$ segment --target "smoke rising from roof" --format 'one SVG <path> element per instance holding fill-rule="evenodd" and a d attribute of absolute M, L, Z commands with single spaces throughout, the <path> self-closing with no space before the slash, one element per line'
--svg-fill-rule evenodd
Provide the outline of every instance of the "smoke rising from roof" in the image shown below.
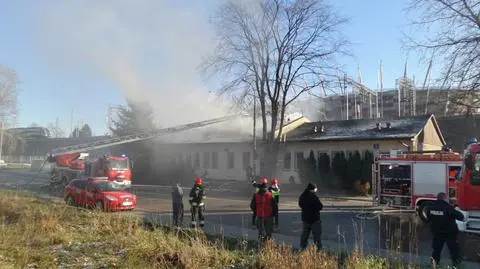
<path fill-rule="evenodd" d="M 214 97 L 202 82 L 197 68 L 201 62 L 202 57 L 214 48 L 212 33 L 208 24 L 209 11 L 215 5 L 215 1 L 193 1 L 187 4 L 180 1 L 139 0 L 135 1 L 120 0 L 102 1 L 89 1 L 56 1 L 45 6 L 41 13 L 38 35 L 42 52 L 47 59 L 61 68 L 81 68 L 96 75 L 114 82 L 126 98 L 135 101 L 148 101 L 153 107 L 158 125 L 165 127 L 223 116 L 232 112 L 230 102 L 224 98 Z"/>

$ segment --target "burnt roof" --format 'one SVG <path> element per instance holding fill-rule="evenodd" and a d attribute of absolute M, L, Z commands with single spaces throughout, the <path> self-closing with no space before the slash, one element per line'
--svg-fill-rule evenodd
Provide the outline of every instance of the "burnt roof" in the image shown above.
<path fill-rule="evenodd" d="M 434 115 L 420 115 L 422 116 L 403 117 L 389 120 L 375 119 L 344 120 L 340 121 L 324 121 L 305 123 L 286 135 L 286 141 L 325 141 L 368 140 L 375 140 L 398 139 L 413 138 L 424 129 L 427 122 Z M 377 129 L 376 123 L 380 123 L 381 130 Z M 387 122 L 390 122 L 390 128 L 387 128 Z M 315 132 L 315 125 L 317 128 L 317 132 Z"/>

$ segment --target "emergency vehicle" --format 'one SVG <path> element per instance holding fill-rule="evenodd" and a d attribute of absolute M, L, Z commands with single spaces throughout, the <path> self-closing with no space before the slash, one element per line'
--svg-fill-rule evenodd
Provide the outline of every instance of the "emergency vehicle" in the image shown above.
<path fill-rule="evenodd" d="M 480 173 L 477 169 L 477 178 L 472 177 L 472 167 L 480 167 L 480 143 L 469 147 L 468 151 L 474 160 L 478 151 L 478 165 L 465 165 L 464 156 L 458 153 L 447 151 L 404 152 L 393 150 L 388 154 L 377 154 L 373 166 L 373 192 L 374 203 L 394 208 L 415 210 L 422 220 L 426 222 L 426 211 L 429 201 L 436 200 L 436 195 L 440 192 L 448 193 L 450 201 L 465 215 L 465 222 L 457 222 L 460 231 L 476 233 L 480 233 Z"/>
<path fill-rule="evenodd" d="M 104 177 L 109 180 L 122 185 L 131 185 L 131 180 L 132 176 L 129 159 L 125 155 L 119 156 L 111 156 L 107 155 L 96 158 L 88 159 L 89 155 L 88 153 L 72 153 L 55 156 L 57 157 L 50 156 L 48 160 L 53 164 L 52 169 L 51 176 L 57 180 L 60 180 L 65 186 L 73 179 L 77 179 L 83 176 L 100 177 Z"/>
<path fill-rule="evenodd" d="M 248 117 L 248 114 L 235 114 L 222 117 L 165 128 L 160 129 L 150 132 L 135 134 L 119 137 L 114 137 L 103 140 L 53 149 L 47 156 L 40 169 L 48 162 L 52 164 L 52 168 L 50 186 L 62 185 L 65 186 L 73 179 L 77 179 L 83 177 L 93 177 L 106 179 L 122 185 L 130 186 L 132 177 L 131 169 L 131 165 L 128 157 L 124 155 L 120 156 L 111 156 L 107 155 L 89 160 L 89 151 L 97 151 L 100 149 L 134 142 L 150 140 L 165 135 L 172 134 L 183 131 L 202 127 L 231 120 L 240 117 Z"/>
<path fill-rule="evenodd" d="M 461 222 L 457 221 L 457 223 L 459 230 L 474 233 L 480 233 L 480 144 L 475 137 L 470 142 L 470 143 L 464 151 L 464 162 L 456 183 L 457 193 L 457 201 L 458 209 L 464 215 L 465 221 Z"/>

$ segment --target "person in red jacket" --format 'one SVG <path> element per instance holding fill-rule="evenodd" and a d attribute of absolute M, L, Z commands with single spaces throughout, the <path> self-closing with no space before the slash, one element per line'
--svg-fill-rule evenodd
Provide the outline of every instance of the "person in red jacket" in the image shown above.
<path fill-rule="evenodd" d="M 278 210 L 278 206 L 274 197 L 272 193 L 268 191 L 268 187 L 267 184 L 261 184 L 257 193 L 253 195 L 250 205 L 251 210 L 255 213 L 257 219 L 256 224 L 258 231 L 259 241 L 263 242 L 271 238 L 273 231 L 273 217 L 277 214 Z"/>
<path fill-rule="evenodd" d="M 251 182 L 253 186 L 254 188 L 255 186 L 255 193 L 257 193 L 262 185 L 265 185 L 265 187 L 268 183 L 268 179 L 266 178 L 262 178 L 260 181 L 260 183 L 256 183 L 255 180 L 252 180 Z M 252 219 L 252 226 L 256 227 L 256 212 L 257 211 L 253 210 Z"/>

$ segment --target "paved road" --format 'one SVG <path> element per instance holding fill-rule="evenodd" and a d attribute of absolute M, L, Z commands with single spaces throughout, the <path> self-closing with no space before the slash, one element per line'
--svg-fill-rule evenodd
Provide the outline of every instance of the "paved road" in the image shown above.
<path fill-rule="evenodd" d="M 382 249 L 395 249 L 400 252 L 406 252 L 429 256 L 431 251 L 430 234 L 429 227 L 419 222 L 417 218 L 409 214 L 376 216 L 370 214 L 358 215 L 359 209 L 368 205 L 368 202 L 331 200 L 323 200 L 326 208 L 322 214 L 323 230 L 322 236 L 326 247 L 338 249 L 349 248 L 362 241 L 364 249 L 369 250 L 374 254 Z M 227 188 L 220 191 L 214 191 L 209 194 L 207 205 L 207 224 L 206 229 L 212 232 L 221 232 L 227 235 L 246 236 L 253 240 L 256 236 L 256 232 L 251 226 L 251 215 L 248 208 L 250 195 L 229 192 Z M 281 204 L 280 227 L 276 239 L 298 247 L 301 224 L 296 195 L 281 197 Z M 136 192 L 140 198 L 137 213 L 152 218 L 162 223 L 169 224 L 171 216 L 167 213 L 171 210 L 169 187 L 153 193 Z M 26 172 L 0 171 L 0 184 L 23 184 L 31 182 L 40 183 L 45 183 L 47 178 L 39 177 L 32 182 L 32 173 Z M 476 236 L 462 236 L 461 241 L 467 259 L 473 261 L 480 262 L 480 239 Z M 442 259 L 448 260 L 449 256 L 445 248 Z M 189 217 L 187 212 L 185 219 L 188 224 Z"/>
<path fill-rule="evenodd" d="M 431 252 L 431 239 L 429 227 L 410 215 L 384 215 L 376 217 L 372 214 L 361 214 L 335 209 L 326 209 L 322 214 L 322 239 L 328 247 L 338 249 L 348 249 L 355 245 L 363 246 L 364 250 L 371 250 L 374 254 L 376 250 L 383 249 L 393 250 L 398 253 L 402 252 L 429 256 Z M 207 225 L 211 225 L 213 230 L 220 231 L 228 228 L 237 230 L 240 235 L 257 234 L 251 226 L 251 214 L 247 212 L 232 212 L 227 214 L 223 212 L 207 212 Z M 302 224 L 299 212 L 281 212 L 279 229 L 276 233 L 288 237 L 285 242 L 298 247 Z M 464 237 L 460 238 L 466 258 L 471 261 L 480 262 L 480 237 Z M 171 223 L 171 216 L 166 214 L 150 214 L 149 217 L 154 217 L 159 223 L 166 224 Z M 449 256 L 445 247 L 443 258 L 448 260 Z M 189 213 L 185 218 L 188 226 Z"/>

